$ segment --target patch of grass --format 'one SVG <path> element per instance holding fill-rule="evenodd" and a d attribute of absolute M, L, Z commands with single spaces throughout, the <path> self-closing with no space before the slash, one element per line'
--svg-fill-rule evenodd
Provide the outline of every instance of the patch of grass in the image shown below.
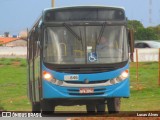
<path fill-rule="evenodd" d="M 149 111 L 160 110 L 160 107 L 156 105 L 160 104 L 158 102 L 160 98 L 160 88 L 158 85 L 158 62 L 140 62 L 142 63 L 138 63 L 138 70 L 136 69 L 137 65 L 136 63 L 131 63 L 130 66 L 130 74 L 131 90 L 131 94 L 130 98 L 126 99 L 122 99 L 122 108 L 120 108 L 124 111 Z M 138 73 L 138 79 L 137 76 L 137 71 Z"/>
<path fill-rule="evenodd" d="M 16 58 L 13 60 L 19 62 L 23 60 L 24 59 L 18 58 Z"/>
<path fill-rule="evenodd" d="M 122 102 L 121 109 L 123 111 L 158 111 L 160 110 L 160 106 L 158 106 L 158 105 L 160 98 L 160 88 L 158 87 L 154 88 L 147 88 L 140 90 L 131 90 L 131 94 L 130 98 L 126 99 L 123 98 L 121 104 Z"/>
<path fill-rule="evenodd" d="M 11 59 L 3 58 L 0 59 L 0 64 L 3 65 L 11 65 Z"/>
<path fill-rule="evenodd" d="M 138 86 L 145 88 L 153 88 L 151 89 L 158 87 L 158 62 L 146 62 L 142 63 L 138 63 L 139 67 L 138 65 L 138 69 L 137 71 L 136 64 L 137 63 L 131 63 L 130 71 L 131 85 L 133 89 L 136 89 L 137 85 Z M 138 72 L 138 77 L 137 75 Z"/>
<path fill-rule="evenodd" d="M 0 65 L 11 65 L 25 67 L 26 65 L 26 60 L 21 58 L 10 58 L 12 59 L 4 58 L 0 58 Z"/>
<path fill-rule="evenodd" d="M 20 62 L 20 66 L 23 67 L 25 67 L 27 65 L 26 61 L 22 60 Z"/>
<path fill-rule="evenodd" d="M 26 71 L 26 66 L 14 65 L 13 66 L 12 62 L 15 62 L 15 60 L 8 60 L 7 61 L 11 61 L 11 63 L 10 65 L 6 65 L 3 63 L 3 66 L 0 67 L 0 88 L 1 88 L 0 92 L 0 96 L 3 96 L 1 97 L 0 98 L 2 108 L 8 111 L 27 111 L 31 110 L 31 106 L 27 97 L 27 78 L 26 74 L 27 70 Z M 20 63 L 21 62 L 25 62 L 26 61 L 25 59 L 21 59 Z M 5 61 L 2 62 L 7 62 Z"/>
<path fill-rule="evenodd" d="M 0 61 L 4 61 L 8 58 L 0 58 Z"/>
<path fill-rule="evenodd" d="M 0 100 L 0 111 L 5 111 L 5 109 L 4 109 L 2 104 Z"/>

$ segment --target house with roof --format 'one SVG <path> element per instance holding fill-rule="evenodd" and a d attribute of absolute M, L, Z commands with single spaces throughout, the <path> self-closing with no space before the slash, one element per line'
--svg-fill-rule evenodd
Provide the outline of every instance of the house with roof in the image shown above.
<path fill-rule="evenodd" d="M 6 37 L 0 37 L 0 58 L 8 58 L 21 57 L 25 58 L 27 54 L 27 41 L 20 38 Z"/>
<path fill-rule="evenodd" d="M 20 38 L 6 37 L 0 37 L 0 46 L 12 47 L 19 46 L 27 46 L 27 41 Z"/>

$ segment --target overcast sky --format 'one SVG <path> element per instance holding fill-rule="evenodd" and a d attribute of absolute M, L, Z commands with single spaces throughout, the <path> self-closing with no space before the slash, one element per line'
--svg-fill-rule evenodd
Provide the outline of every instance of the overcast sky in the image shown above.
<path fill-rule="evenodd" d="M 5 31 L 10 32 L 13 36 L 13 34 L 17 34 L 21 31 L 27 28 L 31 28 L 31 27 L 41 14 L 43 9 L 52 7 L 51 6 L 51 0 L 0 0 L 0 34 L 4 34 Z M 154 26 L 160 24 L 160 0 L 152 0 L 151 9 L 152 7 L 152 13 L 151 15 L 152 19 L 152 23 L 149 22 L 149 8 L 150 10 L 149 1 L 151 0 L 55 0 L 55 7 L 71 6 L 84 5 L 94 5 L 113 6 L 118 6 L 123 7 L 125 8 L 128 19 L 133 20 L 138 20 L 142 22 L 145 27 L 150 26 Z"/>

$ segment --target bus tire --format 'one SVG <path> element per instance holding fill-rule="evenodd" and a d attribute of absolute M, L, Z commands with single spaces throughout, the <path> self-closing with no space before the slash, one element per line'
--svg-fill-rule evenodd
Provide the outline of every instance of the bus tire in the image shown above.
<path fill-rule="evenodd" d="M 96 105 L 97 113 L 104 113 L 105 111 L 105 106 L 106 108 L 105 103 L 100 104 Z"/>
<path fill-rule="evenodd" d="M 41 107 L 40 102 L 32 102 L 32 113 L 40 113 L 41 109 Z"/>
<path fill-rule="evenodd" d="M 120 98 L 108 98 L 107 101 L 108 113 L 110 114 L 119 113 L 120 109 Z"/>
<path fill-rule="evenodd" d="M 52 114 L 53 114 L 54 110 L 54 108 L 50 101 L 44 100 L 41 102 L 41 113 L 45 115 Z"/>
<path fill-rule="evenodd" d="M 87 113 L 95 113 L 96 107 L 94 104 L 87 104 L 86 107 Z"/>

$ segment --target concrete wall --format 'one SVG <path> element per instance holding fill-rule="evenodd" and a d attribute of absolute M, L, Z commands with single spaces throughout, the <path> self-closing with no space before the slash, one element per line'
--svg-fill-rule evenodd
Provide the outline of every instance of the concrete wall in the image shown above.
<path fill-rule="evenodd" d="M 155 48 L 157 49 L 153 48 L 141 48 L 143 49 L 135 49 L 134 56 L 134 62 L 136 62 L 136 50 L 137 50 L 138 56 L 138 61 L 141 62 L 157 61 L 158 61 L 159 53 L 159 49 Z M 2 47 L 1 45 L 0 50 L 0 58 L 4 57 L 7 58 L 14 58 L 19 57 L 26 58 L 27 54 L 27 47 Z"/>
<path fill-rule="evenodd" d="M 27 47 L 26 46 L 22 47 L 23 46 L 15 47 L 2 47 L 1 45 L 0 50 L 0 58 L 4 57 L 7 58 L 14 58 L 19 57 L 26 58 L 27 52 Z"/>
<path fill-rule="evenodd" d="M 138 61 L 141 62 L 152 62 L 150 61 L 154 62 L 152 61 L 158 61 L 159 55 L 159 49 L 157 48 L 143 48 L 139 49 L 135 49 L 134 54 L 134 62 L 136 62 L 136 51 L 138 56 Z"/>
<path fill-rule="evenodd" d="M 15 47 L 20 46 L 27 46 L 27 41 L 23 40 L 14 40 L 16 41 L 9 42 L 5 44 L 3 44 L 3 46 L 12 47 L 13 46 L 17 46 Z"/>

